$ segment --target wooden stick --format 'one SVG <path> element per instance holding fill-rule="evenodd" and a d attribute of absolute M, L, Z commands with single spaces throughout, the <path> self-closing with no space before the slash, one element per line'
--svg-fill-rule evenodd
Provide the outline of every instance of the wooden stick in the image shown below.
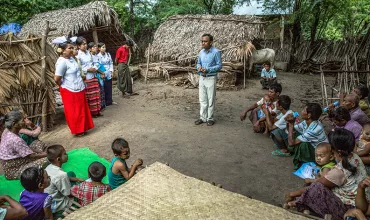
<path fill-rule="evenodd" d="M 147 64 L 145 76 L 145 83 L 147 83 L 148 73 L 149 69 L 149 65 L 150 57 L 151 44 L 149 42 L 148 51 L 147 60 Z"/>
<path fill-rule="evenodd" d="M 244 90 L 246 87 L 246 58 L 244 54 L 243 65 L 244 63 Z"/>
<path fill-rule="evenodd" d="M 42 36 L 41 49 L 41 54 L 42 58 L 41 63 L 41 87 L 44 92 L 47 93 L 48 89 L 47 90 L 46 79 L 46 59 L 45 61 L 46 51 L 47 37 L 50 30 L 49 27 L 49 21 L 47 20 L 44 22 L 46 23 L 46 27 Z M 44 101 L 42 105 L 42 114 L 41 118 L 42 124 L 42 129 L 43 131 L 47 131 L 47 118 L 48 100 L 45 94 L 45 98 L 42 100 Z"/>
<path fill-rule="evenodd" d="M 97 45 L 99 41 L 98 40 L 97 29 L 95 28 L 93 28 L 92 32 L 94 43 Z"/>

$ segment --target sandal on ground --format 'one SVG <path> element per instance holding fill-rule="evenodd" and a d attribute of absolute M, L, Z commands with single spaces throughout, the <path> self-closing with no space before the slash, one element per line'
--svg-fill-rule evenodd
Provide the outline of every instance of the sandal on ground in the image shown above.
<path fill-rule="evenodd" d="M 194 121 L 195 125 L 199 125 L 205 122 L 201 119 L 196 120 L 195 123 Z"/>
<path fill-rule="evenodd" d="M 75 134 L 76 137 L 80 137 L 85 135 L 85 132 L 81 132 L 83 133 L 79 133 Z"/>
<path fill-rule="evenodd" d="M 215 122 L 213 120 L 209 120 L 208 122 L 207 120 L 207 126 L 211 126 L 214 125 Z"/>
<path fill-rule="evenodd" d="M 290 153 L 284 153 L 282 152 L 278 149 L 274 151 L 271 153 L 273 156 L 288 157 L 292 156 L 291 155 Z"/>
<path fill-rule="evenodd" d="M 130 94 L 132 95 L 130 96 L 139 95 L 139 93 L 134 92 Z"/>
<path fill-rule="evenodd" d="M 118 105 L 118 103 L 116 102 L 112 102 L 112 105 Z"/>

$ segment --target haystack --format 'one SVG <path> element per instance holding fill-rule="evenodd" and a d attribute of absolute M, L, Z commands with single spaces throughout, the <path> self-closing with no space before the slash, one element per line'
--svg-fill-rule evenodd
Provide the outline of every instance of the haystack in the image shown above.
<path fill-rule="evenodd" d="M 173 68 L 167 68 L 168 64 L 179 66 L 189 66 L 194 67 L 198 55 L 201 49 L 201 35 L 208 33 L 214 36 L 214 46 L 221 50 L 224 64 L 224 67 L 219 74 L 219 79 L 226 78 L 230 85 L 235 84 L 237 74 L 243 73 L 244 65 L 254 47 L 250 42 L 254 39 L 264 39 L 264 23 L 260 17 L 252 16 L 230 15 L 176 15 L 169 18 L 159 27 L 155 33 L 153 43 L 147 50 L 147 56 L 149 53 L 150 61 L 155 63 L 149 65 L 148 78 L 154 78 L 162 76 L 171 76 L 179 73 L 188 75 L 188 69 L 185 71 L 171 71 Z M 142 64 L 142 71 L 146 76 L 146 66 Z M 192 71 L 194 74 L 195 67 Z"/>
<path fill-rule="evenodd" d="M 104 42 L 107 47 L 107 51 L 114 55 L 116 51 L 125 39 L 129 39 L 129 36 L 124 33 L 119 21 L 118 14 L 104 1 L 94 1 L 82 6 L 73 8 L 56 10 L 38 14 L 32 17 L 23 27 L 20 33 L 20 36 L 25 37 L 30 34 L 38 36 L 41 36 L 45 28 L 45 20 L 49 20 L 51 28 L 56 28 L 56 30 L 50 32 L 48 40 L 50 43 L 54 38 L 62 36 L 82 36 L 86 38 L 88 42 Z"/>
<path fill-rule="evenodd" d="M 157 162 L 141 171 L 126 183 L 118 188 L 106 194 L 91 204 L 80 209 L 67 216 L 66 220 L 82 219 L 86 220 L 113 219 L 119 220 L 124 219 L 130 220 L 145 219 L 184 219 L 188 220 L 207 219 L 276 219 L 281 220 L 285 219 L 298 220 L 309 219 L 302 216 L 293 214 L 288 211 L 281 208 L 248 198 L 239 194 L 233 193 L 217 187 L 209 183 L 190 177 L 184 175 L 174 170 L 163 164 Z"/>
<path fill-rule="evenodd" d="M 20 108 L 24 110 L 32 121 L 35 122 L 40 121 L 42 114 L 42 106 L 44 101 L 47 100 L 48 106 L 48 110 L 46 113 L 50 116 L 55 110 L 55 100 L 52 88 L 56 86 L 53 79 L 55 66 L 55 62 L 58 57 L 54 50 L 50 45 L 46 45 L 46 82 L 45 80 L 46 87 L 41 87 L 41 63 L 42 59 L 41 52 L 41 38 L 30 37 L 32 39 L 20 39 L 16 37 L 11 33 L 4 35 L 0 35 L 0 71 L 1 75 L 0 90 L 0 114 L 5 114 L 12 109 L 16 108 Z M 52 120 L 48 120 L 49 123 L 52 124 Z"/>

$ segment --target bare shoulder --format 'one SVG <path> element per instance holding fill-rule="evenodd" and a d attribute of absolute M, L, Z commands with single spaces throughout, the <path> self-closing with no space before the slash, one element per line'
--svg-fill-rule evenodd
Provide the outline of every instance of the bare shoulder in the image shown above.
<path fill-rule="evenodd" d="M 119 170 L 126 170 L 125 164 L 121 161 L 120 160 L 116 160 L 113 165 L 113 168 L 115 168 Z"/>

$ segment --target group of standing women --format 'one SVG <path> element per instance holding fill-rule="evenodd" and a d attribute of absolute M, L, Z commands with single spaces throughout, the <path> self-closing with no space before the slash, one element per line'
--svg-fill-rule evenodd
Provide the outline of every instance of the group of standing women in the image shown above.
<path fill-rule="evenodd" d="M 92 118 L 102 116 L 102 112 L 108 105 L 116 104 L 112 99 L 112 84 L 113 62 L 110 54 L 106 52 L 106 47 L 104 43 L 95 44 L 91 43 L 87 44 L 86 38 L 78 37 L 74 44 L 68 41 L 60 44 L 57 50 L 60 56 L 57 61 L 54 79 L 59 86 L 62 99 L 64 106 L 65 117 L 72 134 L 79 136 L 84 135 L 86 131 L 91 130 L 94 126 Z"/>

